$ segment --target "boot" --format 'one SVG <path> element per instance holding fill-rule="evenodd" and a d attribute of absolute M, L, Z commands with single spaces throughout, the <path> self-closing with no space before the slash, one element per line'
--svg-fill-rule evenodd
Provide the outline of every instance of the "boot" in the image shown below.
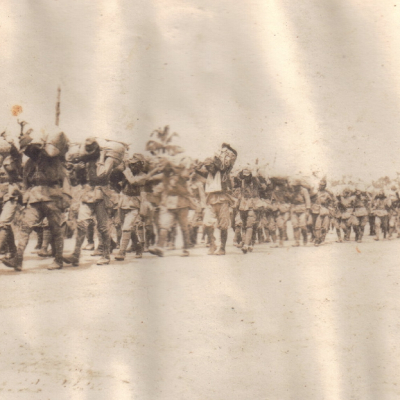
<path fill-rule="evenodd" d="M 119 252 L 115 255 L 114 259 L 118 261 L 122 261 L 125 259 L 126 253 L 127 248 L 130 240 L 131 240 L 131 232 L 129 231 L 124 231 L 123 230 L 121 239 Z"/>
<path fill-rule="evenodd" d="M 271 235 L 269 229 L 265 228 L 265 241 L 266 243 L 270 243 L 271 241 Z"/>
<path fill-rule="evenodd" d="M 167 250 L 174 250 L 176 249 L 175 244 L 175 242 L 177 231 L 175 226 L 171 228 L 168 235 L 169 239 L 167 246 Z"/>
<path fill-rule="evenodd" d="M 321 243 L 321 230 L 315 230 L 315 235 L 314 246 L 318 247 Z"/>
<path fill-rule="evenodd" d="M 135 258 L 140 259 L 138 258 L 142 258 L 143 251 L 144 245 L 144 244 L 140 242 L 140 244 L 139 242 L 136 248 L 136 251 Z"/>
<path fill-rule="evenodd" d="M 286 241 L 290 240 L 288 238 L 287 230 L 287 227 L 285 227 L 284 230 L 284 238 L 282 238 Z"/>
<path fill-rule="evenodd" d="M 284 233 L 282 228 L 279 228 L 279 244 L 277 246 L 273 246 L 271 247 L 277 248 L 277 247 L 281 248 L 284 247 Z"/>
<path fill-rule="evenodd" d="M 60 263 L 55 260 L 54 260 L 47 269 L 50 270 L 59 270 L 63 268 L 63 263 Z"/>
<path fill-rule="evenodd" d="M 162 228 L 161 230 L 160 228 L 158 242 L 157 246 L 153 246 L 149 248 L 149 252 L 152 254 L 156 255 L 159 257 L 163 257 L 164 255 L 163 249 L 165 244 L 168 237 L 168 232 L 167 230 Z"/>
<path fill-rule="evenodd" d="M 214 253 L 216 255 L 225 255 L 225 249 L 227 241 L 228 235 L 228 231 L 226 230 L 221 230 L 221 245 L 219 250 Z"/>
<path fill-rule="evenodd" d="M 120 245 L 122 237 L 122 228 L 120 224 L 115 227 L 116 231 L 116 239 L 117 237 L 116 245 L 116 249 L 120 250 Z"/>
<path fill-rule="evenodd" d="M 359 227 L 359 232 L 358 243 L 361 243 L 363 238 L 364 231 L 364 227 L 362 226 Z"/>
<path fill-rule="evenodd" d="M 96 249 L 89 255 L 92 256 L 101 256 L 103 253 L 103 245 L 101 244 L 99 244 L 97 248 L 98 249 Z"/>
<path fill-rule="evenodd" d="M 359 228 L 358 226 L 354 226 L 353 228 L 355 232 L 355 241 L 358 243 L 360 243 L 359 238 Z"/>
<path fill-rule="evenodd" d="M 104 232 L 101 232 L 102 239 L 103 245 L 103 251 L 102 258 L 101 258 L 95 263 L 98 265 L 108 265 L 110 262 L 110 255 L 113 249 L 115 249 L 115 243 L 109 235 L 108 231 Z"/>
<path fill-rule="evenodd" d="M 15 257 L 17 250 L 15 243 L 14 236 L 14 234 L 11 226 L 7 226 L 0 229 L 0 248 L 5 247 L 7 251 L 5 255 L 5 259 L 11 259 Z"/>
<path fill-rule="evenodd" d="M 85 247 L 83 247 L 83 250 L 87 250 L 92 251 L 95 249 L 94 242 L 94 234 L 95 226 L 94 221 L 90 221 L 88 226 L 86 236 L 87 234 L 87 243 Z"/>
<path fill-rule="evenodd" d="M 83 248 L 83 250 L 93 251 L 95 248 L 94 243 L 90 243 L 88 242 Z"/>
<path fill-rule="evenodd" d="M 32 254 L 37 254 L 40 249 L 42 248 L 43 238 L 43 228 L 41 227 L 35 229 L 37 234 L 37 243 L 33 251 L 32 250 Z"/>
<path fill-rule="evenodd" d="M 336 231 L 338 240 L 337 241 L 337 242 L 342 243 L 343 241 L 341 236 L 341 232 L 340 228 L 337 228 Z"/>
<path fill-rule="evenodd" d="M 306 246 L 308 241 L 308 234 L 307 229 L 301 229 L 301 231 L 303 238 L 303 245 Z"/>
<path fill-rule="evenodd" d="M 214 255 L 217 249 L 216 247 L 214 233 L 214 228 L 210 227 L 208 227 L 206 228 L 208 237 L 210 241 L 210 245 L 208 253 L 208 255 Z"/>
<path fill-rule="evenodd" d="M 144 252 L 148 252 L 149 247 L 151 246 L 151 242 L 153 234 L 154 234 L 152 225 L 146 225 L 145 228 L 145 241 Z"/>
<path fill-rule="evenodd" d="M 86 236 L 86 232 L 84 228 L 78 226 L 76 235 L 76 239 L 74 251 L 71 255 L 67 256 L 62 256 L 62 261 L 75 267 L 79 266 L 79 260 L 80 256 L 81 248 Z"/>
<path fill-rule="evenodd" d="M 108 265 L 110 263 L 110 259 L 109 257 L 107 258 L 103 256 L 103 257 L 100 258 L 96 263 L 96 265 Z"/>
<path fill-rule="evenodd" d="M 254 228 L 250 227 L 246 229 L 245 238 L 245 245 L 250 246 L 252 245 L 253 229 Z"/>
<path fill-rule="evenodd" d="M 74 268 L 75 267 L 79 266 L 79 257 L 78 257 L 73 254 L 72 254 L 68 256 L 63 256 L 63 262 L 67 264 L 71 264 Z"/>
<path fill-rule="evenodd" d="M 192 232 L 191 237 L 192 244 L 193 246 L 197 245 L 198 228 L 198 226 L 196 226 L 192 228 Z"/>
<path fill-rule="evenodd" d="M 322 229 L 321 231 L 321 235 L 320 244 L 324 244 L 325 243 L 326 235 L 327 234 L 326 230 Z"/>
<path fill-rule="evenodd" d="M 262 228 L 258 228 L 257 233 L 258 237 L 258 241 L 261 245 L 262 242 L 263 244 L 265 240 L 264 239 L 263 229 Z"/>
<path fill-rule="evenodd" d="M 128 253 L 131 253 L 136 251 L 136 247 L 138 242 L 139 242 L 138 238 L 135 232 L 132 232 L 131 235 L 131 245 L 127 250 Z"/>
<path fill-rule="evenodd" d="M 15 257 L 12 258 L 7 260 L 5 259 L 2 260 L 3 264 L 7 267 L 12 268 L 16 271 L 22 271 L 22 258 L 20 255 L 16 254 Z"/>
<path fill-rule="evenodd" d="M 234 236 L 233 245 L 236 247 L 238 247 L 241 241 L 241 229 L 240 227 L 236 227 L 234 233 L 235 231 Z"/>
<path fill-rule="evenodd" d="M 300 245 L 300 228 L 293 228 L 294 232 L 295 244 L 291 246 L 295 247 L 299 247 Z"/>
<path fill-rule="evenodd" d="M 50 229 L 47 227 L 43 229 L 43 237 L 42 246 L 38 253 L 39 256 L 44 258 L 53 256 L 51 251 L 49 251 L 49 246 L 52 239 L 52 237 Z"/>

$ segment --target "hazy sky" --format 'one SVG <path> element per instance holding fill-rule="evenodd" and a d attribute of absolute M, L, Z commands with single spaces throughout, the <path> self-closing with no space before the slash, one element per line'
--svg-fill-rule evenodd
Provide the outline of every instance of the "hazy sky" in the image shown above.
<path fill-rule="evenodd" d="M 22 105 L 24 111 L 20 116 L 36 130 L 54 124 L 56 89 L 59 84 L 62 89 L 61 126 L 72 140 L 79 140 L 90 135 L 116 138 L 130 143 L 141 152 L 151 130 L 167 124 L 180 135 L 180 144 L 193 156 L 202 158 L 213 153 L 222 141 L 228 142 L 239 150 L 239 163 L 259 159 L 289 171 L 307 171 L 311 165 L 317 165 L 331 177 L 347 173 L 367 178 L 400 172 L 399 146 L 400 116 L 400 6 L 396 1 L 359 0 L 194 0 L 190 1 L 170 0 L 3 0 L 0 4 L 0 91 L 0 125 L 11 133 L 20 129 L 10 111 L 14 104 Z"/>

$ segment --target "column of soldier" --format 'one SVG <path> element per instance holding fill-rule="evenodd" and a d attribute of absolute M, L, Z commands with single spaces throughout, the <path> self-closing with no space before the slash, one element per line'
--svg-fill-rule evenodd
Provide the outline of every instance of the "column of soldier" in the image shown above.
<path fill-rule="evenodd" d="M 98 265 L 109 264 L 113 252 L 115 262 L 124 260 L 132 250 L 139 259 L 145 251 L 161 258 L 166 250 L 174 249 L 178 226 L 181 231 L 183 242 L 182 256 L 189 256 L 189 249 L 197 245 L 199 235 L 206 244 L 210 255 L 225 255 L 229 228 L 234 232 L 233 244 L 245 254 L 252 251 L 256 243 L 272 242 L 273 247 L 283 247 L 287 236 L 287 221 L 291 220 L 295 247 L 312 242 L 315 247 L 323 244 L 330 229 L 336 229 L 338 242 L 349 241 L 353 229 L 356 242 L 361 242 L 368 222 L 375 240 L 392 237 L 397 227 L 397 211 L 400 204 L 396 188 L 387 195 L 382 189 L 374 195 L 364 190 L 345 188 L 334 195 L 327 188 L 326 180 L 322 179 L 315 191 L 305 179 L 278 176 L 264 177 L 254 167 L 238 168 L 232 173 L 238 152 L 228 144 L 223 143 L 218 153 L 202 162 L 194 161 L 179 154 L 168 154 L 168 146 L 158 153 L 141 154 L 129 152 L 125 144 L 89 137 L 84 142 L 71 144 L 64 133 L 36 134 L 32 130 L 19 136 L 18 143 L 2 137 L 0 141 L 0 159 L 2 167 L 0 230 L 0 246 L 3 264 L 17 271 L 22 271 L 24 254 L 32 231 L 37 233 L 37 251 L 39 256 L 55 258 L 48 270 L 62 269 L 65 264 L 79 266 L 82 250 L 92 250 Z M 66 237 L 76 239 L 72 254 L 64 255 L 64 241 Z M 97 232 L 98 248 L 93 244 Z"/>

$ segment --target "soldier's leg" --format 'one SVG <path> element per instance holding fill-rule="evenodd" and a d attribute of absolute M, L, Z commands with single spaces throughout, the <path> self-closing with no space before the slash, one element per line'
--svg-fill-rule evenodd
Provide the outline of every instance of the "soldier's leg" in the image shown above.
<path fill-rule="evenodd" d="M 381 218 L 377 216 L 375 216 L 374 227 L 375 225 L 375 236 L 374 240 L 378 241 L 380 240 L 381 226 Z"/>
<path fill-rule="evenodd" d="M 42 246 L 38 254 L 41 257 L 51 257 L 52 253 L 49 250 L 49 246 L 52 240 L 52 237 L 50 228 L 47 222 L 46 224 L 43 228 L 43 239 Z"/>
<path fill-rule="evenodd" d="M 290 218 L 290 212 L 285 212 L 283 216 L 283 232 L 284 240 L 287 241 L 289 240 L 287 230 L 287 223 Z"/>
<path fill-rule="evenodd" d="M 37 242 L 33 252 L 32 250 L 32 253 L 38 253 L 38 250 L 39 252 L 41 248 L 43 243 L 43 228 L 41 225 L 33 228 L 37 235 Z"/>
<path fill-rule="evenodd" d="M 396 225 L 396 216 L 392 214 L 388 216 L 388 227 L 389 239 L 391 239 L 395 231 Z"/>
<path fill-rule="evenodd" d="M 276 224 L 278 229 L 279 239 L 279 247 L 283 247 L 284 235 L 284 219 L 282 214 L 279 214 L 276 218 Z"/>
<path fill-rule="evenodd" d="M 161 257 L 164 255 L 164 250 L 163 250 L 168 239 L 168 232 L 175 222 L 175 215 L 168 210 L 164 207 L 160 207 L 159 218 L 159 234 L 158 239 L 157 246 L 153 246 L 149 248 L 149 252 L 158 256 Z"/>
<path fill-rule="evenodd" d="M 277 231 L 276 221 L 273 215 L 270 215 L 268 222 L 268 230 L 270 234 L 272 241 L 275 245 L 276 242 L 276 229 Z"/>
<path fill-rule="evenodd" d="M 225 255 L 226 250 L 226 246 L 228 235 L 228 230 L 230 226 L 230 208 L 228 203 L 222 203 L 217 205 L 216 209 L 217 213 L 217 227 L 220 232 L 220 245 L 218 250 L 213 254 L 218 255 Z"/>
<path fill-rule="evenodd" d="M 303 238 L 303 245 L 306 246 L 307 244 L 307 214 L 305 213 L 301 213 L 299 217 L 299 228 L 302 234 Z"/>
<path fill-rule="evenodd" d="M 116 234 L 116 249 L 119 249 L 122 236 L 122 227 L 120 210 L 118 207 L 116 210 L 115 208 L 114 223 Z"/>
<path fill-rule="evenodd" d="M 313 214 L 313 227 L 315 238 L 314 244 L 315 246 L 319 246 L 321 243 L 321 239 L 322 219 L 320 215 L 318 214 Z"/>
<path fill-rule="evenodd" d="M 257 235 L 259 244 L 261 244 L 265 242 L 264 227 L 264 218 L 263 216 L 264 212 L 259 210 L 258 212 L 257 210 Z"/>
<path fill-rule="evenodd" d="M 90 203 L 81 203 L 78 214 L 77 221 L 77 230 L 76 234 L 75 245 L 73 253 L 69 256 L 64 256 L 63 261 L 74 266 L 78 266 L 81 252 L 82 245 L 85 239 L 87 230 L 90 223 L 92 222 L 94 214 L 94 204 Z"/>
<path fill-rule="evenodd" d="M 138 239 L 138 243 L 136 247 L 135 253 L 135 258 L 142 258 L 143 248 L 144 250 L 145 235 L 144 224 L 139 213 L 138 214 L 135 224 L 135 228 Z"/>
<path fill-rule="evenodd" d="M 344 235 L 344 241 L 349 241 L 350 239 L 351 225 L 349 219 L 350 218 L 345 218 L 347 219 L 342 219 L 341 224 L 341 228 L 343 229 Z"/>
<path fill-rule="evenodd" d="M 118 253 L 115 257 L 116 260 L 124 260 L 126 255 L 127 248 L 131 239 L 131 232 L 135 230 L 138 217 L 139 213 L 139 209 L 128 209 L 126 210 L 121 210 L 122 234 L 120 245 L 120 248 Z"/>
<path fill-rule="evenodd" d="M 16 214 L 18 208 L 18 204 L 16 200 L 9 200 L 4 203 L 2 210 L 0 214 L 0 248 L 7 248 L 6 258 L 13 258 L 16 254 L 16 247 L 15 243 L 13 230 L 11 225 L 13 221 Z"/>
<path fill-rule="evenodd" d="M 168 231 L 168 240 L 167 249 L 170 250 L 175 250 L 175 245 L 177 233 L 177 226 L 175 221 L 174 223 Z"/>
<path fill-rule="evenodd" d="M 291 217 L 291 221 L 293 229 L 293 233 L 295 241 L 295 244 L 292 246 L 296 247 L 300 246 L 300 233 L 299 218 L 300 214 L 293 212 L 292 211 Z"/>
<path fill-rule="evenodd" d="M 363 238 L 365 227 L 368 221 L 368 216 L 361 216 L 363 217 L 359 217 L 359 237 L 358 241 L 361 242 Z"/>
<path fill-rule="evenodd" d="M 310 242 L 314 242 L 315 238 L 313 227 L 313 218 L 311 213 L 310 212 L 307 216 L 307 230 L 310 235 L 311 235 Z"/>
<path fill-rule="evenodd" d="M 47 269 L 51 270 L 56 269 L 61 269 L 63 266 L 63 258 L 64 236 L 64 232 L 63 225 L 65 222 L 64 215 L 57 202 L 44 202 L 42 207 L 45 214 L 47 218 L 53 242 L 55 256 L 54 263 Z"/>
<path fill-rule="evenodd" d="M 190 255 L 188 250 L 190 247 L 190 238 L 188 224 L 188 220 L 189 208 L 188 209 L 187 207 L 176 210 L 176 218 L 181 229 L 183 242 L 183 250 L 181 256 L 186 256 Z"/>
<path fill-rule="evenodd" d="M 270 243 L 271 241 L 271 233 L 269 229 L 269 216 L 264 212 L 263 218 L 262 221 L 262 225 L 264 229 L 265 235 L 265 241 L 266 243 Z"/>
<path fill-rule="evenodd" d="M 387 215 L 383 217 L 382 218 L 382 230 L 384 239 L 386 239 L 387 235 L 387 234 L 389 231 L 389 216 Z"/>
<path fill-rule="evenodd" d="M 322 217 L 321 234 L 321 243 L 324 243 L 326 238 L 326 236 L 329 230 L 330 222 L 330 216 L 328 215 L 326 215 Z"/>
<path fill-rule="evenodd" d="M 152 223 L 147 222 L 145 226 L 145 247 L 144 251 L 146 252 L 151 245 L 154 245 L 155 241 L 155 238 L 154 227 Z"/>
<path fill-rule="evenodd" d="M 217 226 L 217 217 L 215 207 L 215 205 L 207 205 L 204 215 L 204 230 L 206 233 L 210 242 L 210 246 L 209 248 L 208 255 L 214 255 L 215 251 L 217 250 L 216 247 L 214 234 L 214 230 Z"/>
<path fill-rule="evenodd" d="M 336 230 L 338 242 L 341 243 L 342 243 L 341 226 L 341 220 L 338 218 L 334 218 L 334 225 Z"/>
<path fill-rule="evenodd" d="M 94 250 L 94 241 L 95 223 L 93 219 L 89 221 L 87 229 L 87 243 L 83 250 Z"/>
<path fill-rule="evenodd" d="M 249 210 L 247 215 L 246 228 L 246 235 L 245 244 L 248 243 L 248 250 L 252 252 L 253 246 L 253 239 L 255 230 L 256 218 L 256 214 L 254 210 Z"/>
<path fill-rule="evenodd" d="M 107 211 L 106 205 L 104 199 L 94 203 L 94 211 L 96 218 L 98 229 L 102 239 L 103 249 L 103 253 L 102 257 L 97 262 L 98 265 L 104 265 L 109 264 L 110 259 L 111 247 L 111 241 L 110 228 L 109 215 Z"/>
<path fill-rule="evenodd" d="M 234 233 L 235 231 L 233 242 L 234 246 L 239 247 L 240 247 L 245 243 L 242 243 L 242 233 L 241 235 L 242 230 L 243 222 L 241 218 L 240 212 L 237 210 L 234 221 Z"/>
<path fill-rule="evenodd" d="M 249 234 L 247 233 L 248 223 L 248 215 L 249 211 L 240 211 L 240 213 L 241 219 L 243 223 L 242 228 L 244 238 L 243 241 L 242 251 L 245 255 L 246 254 L 248 250 L 248 246 L 250 242 L 252 233 L 252 229 L 250 229 Z"/>
<path fill-rule="evenodd" d="M 30 234 L 32 231 L 34 226 L 40 222 L 44 218 L 43 211 L 40 206 L 40 203 L 36 203 L 34 204 L 28 204 L 24 210 L 21 220 L 21 224 L 19 233 L 17 250 L 15 255 L 16 256 L 8 260 L 2 260 L 3 264 L 4 264 L 8 267 L 13 268 L 17 271 L 21 271 L 22 269 L 23 258 L 24 252 L 28 243 Z"/>

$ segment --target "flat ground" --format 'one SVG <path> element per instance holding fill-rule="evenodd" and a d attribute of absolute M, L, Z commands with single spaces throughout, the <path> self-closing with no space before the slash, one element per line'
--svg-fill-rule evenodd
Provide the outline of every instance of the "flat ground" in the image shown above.
<path fill-rule="evenodd" d="M 0 265 L 0 399 L 52 399 L 219 400 L 400 399 L 400 240 L 375 242 L 367 236 L 365 243 L 327 244 L 321 247 L 291 248 L 288 241 L 285 249 L 272 249 L 266 244 L 257 246 L 252 254 L 243 255 L 237 248 L 229 247 L 226 257 L 207 256 L 204 246 L 193 250 L 189 258 L 178 257 L 179 251 L 171 252 L 162 259 L 146 254 L 142 260 L 134 260 L 131 254 L 126 261 L 98 267 L 86 251 L 81 267 L 54 271 L 45 269 L 52 260 L 42 260 L 30 253 L 34 240 L 28 249 L 24 271 L 19 274 Z M 66 244 L 67 251 L 73 247 L 70 239 Z M 329 234 L 328 241 L 333 242 L 336 236 Z"/>

